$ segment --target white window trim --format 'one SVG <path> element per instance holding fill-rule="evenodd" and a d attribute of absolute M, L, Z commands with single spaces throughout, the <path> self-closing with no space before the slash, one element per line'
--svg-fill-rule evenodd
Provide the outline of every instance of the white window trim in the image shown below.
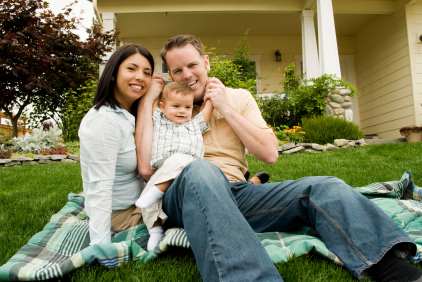
<path fill-rule="evenodd" d="M 167 72 L 163 72 L 162 65 L 163 65 L 163 61 L 162 61 L 161 57 L 155 57 L 154 62 L 155 60 L 155 70 L 156 74 L 161 75 L 163 78 L 165 82 L 170 82 L 171 80 L 170 76 Z"/>

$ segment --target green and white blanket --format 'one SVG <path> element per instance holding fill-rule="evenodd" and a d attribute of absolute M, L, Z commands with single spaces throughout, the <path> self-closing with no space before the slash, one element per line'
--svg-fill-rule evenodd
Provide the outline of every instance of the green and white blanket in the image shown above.
<path fill-rule="evenodd" d="M 144 224 L 113 235 L 112 243 L 89 246 L 88 217 L 84 209 L 84 197 L 71 193 L 68 197 L 68 203 L 56 214 L 51 219 L 41 232 L 34 235 L 7 263 L 0 267 L 0 281 L 21 281 L 42 280 L 64 276 L 77 268 L 97 262 L 108 267 L 116 267 L 123 263 L 131 261 L 145 261 L 154 258 L 167 251 L 170 247 L 175 246 L 189 248 L 189 243 L 183 229 L 171 229 L 166 231 L 166 235 L 153 252 L 147 252 L 146 248 L 149 235 Z M 354 188 L 371 198 L 373 202 L 383 209 L 393 220 L 399 226 L 412 238 L 417 245 L 418 252 L 414 258 L 414 262 L 420 262 L 422 253 L 422 189 L 413 184 L 410 172 L 406 172 L 400 181 L 374 183 L 364 187 Z M 312 251 L 339 264 L 343 264 L 337 257 L 329 251 L 320 239 L 313 236 L 313 228 L 303 228 L 295 232 L 286 233 L 282 232 L 261 233 L 257 234 L 269 255 L 275 263 L 289 260 L 294 255 L 299 256 Z"/>

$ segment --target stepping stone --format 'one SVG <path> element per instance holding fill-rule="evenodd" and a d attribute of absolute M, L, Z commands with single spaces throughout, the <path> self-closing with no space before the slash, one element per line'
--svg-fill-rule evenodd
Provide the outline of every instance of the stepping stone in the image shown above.
<path fill-rule="evenodd" d="M 284 154 L 288 154 L 295 153 L 301 151 L 305 149 L 303 146 L 298 146 L 300 147 L 296 147 L 292 149 L 285 151 L 281 152 Z"/>

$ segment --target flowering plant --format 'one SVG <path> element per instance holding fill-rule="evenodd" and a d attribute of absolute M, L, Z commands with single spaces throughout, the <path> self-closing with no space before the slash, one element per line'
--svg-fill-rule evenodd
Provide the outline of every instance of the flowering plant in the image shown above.
<path fill-rule="evenodd" d="M 304 140 L 305 131 L 298 131 L 302 128 L 298 126 L 293 126 L 293 129 L 286 129 L 285 128 L 284 133 L 285 131 L 290 141 L 296 143 L 294 144 L 302 143 Z"/>
<path fill-rule="evenodd" d="M 282 141 L 292 142 L 296 144 L 303 142 L 305 133 L 304 131 L 300 131 L 301 127 L 297 126 L 293 126 L 292 130 L 287 126 L 282 126 L 282 128 L 275 128 L 277 129 L 275 135 L 276 133 L 277 138 Z"/>
<path fill-rule="evenodd" d="M 39 153 L 37 154 L 44 155 L 66 155 L 70 152 L 65 148 L 59 146 L 56 148 L 52 148 L 39 151 Z"/>

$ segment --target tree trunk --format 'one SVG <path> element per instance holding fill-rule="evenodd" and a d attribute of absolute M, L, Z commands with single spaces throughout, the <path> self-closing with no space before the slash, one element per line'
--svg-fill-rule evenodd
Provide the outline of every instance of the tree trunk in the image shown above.
<path fill-rule="evenodd" d="M 22 103 L 24 104 L 17 104 L 19 105 L 19 109 L 16 115 L 14 116 L 13 117 L 13 112 L 7 108 L 3 109 L 5 114 L 10 118 L 12 125 L 13 130 L 12 135 L 12 137 L 18 137 L 18 124 L 19 118 L 21 115 L 26 106 L 28 106 L 30 102 L 30 97 L 29 97 Z"/>
<path fill-rule="evenodd" d="M 17 115 L 13 117 L 12 113 L 8 112 L 6 112 L 6 113 L 10 120 L 12 124 L 12 137 L 18 137 L 18 124 L 19 116 L 21 115 Z"/>
<path fill-rule="evenodd" d="M 11 119 L 13 131 L 12 132 L 12 137 L 18 137 L 18 117 L 13 118 Z"/>

